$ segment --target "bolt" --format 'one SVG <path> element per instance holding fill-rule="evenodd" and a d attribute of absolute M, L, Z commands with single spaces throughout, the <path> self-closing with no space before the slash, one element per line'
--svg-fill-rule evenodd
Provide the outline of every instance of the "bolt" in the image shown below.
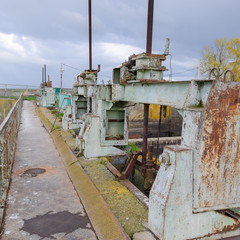
<path fill-rule="evenodd" d="M 163 152 L 163 154 L 161 156 L 162 163 L 166 165 L 171 165 L 170 157 L 169 153 L 165 152 Z"/>

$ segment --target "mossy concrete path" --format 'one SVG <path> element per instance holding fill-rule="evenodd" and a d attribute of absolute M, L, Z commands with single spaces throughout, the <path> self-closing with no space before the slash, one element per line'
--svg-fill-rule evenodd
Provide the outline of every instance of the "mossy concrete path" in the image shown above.
<path fill-rule="evenodd" d="M 8 197 L 7 207 L 3 231 L 1 238 L 2 240 L 51 239 L 59 239 L 70 240 L 79 239 L 97 240 L 98 238 L 85 210 L 66 172 L 60 156 L 49 134 L 39 119 L 35 110 L 35 106 L 32 102 L 24 101 L 22 117 L 17 143 L 17 148 L 12 176 L 12 180 Z"/>
<path fill-rule="evenodd" d="M 145 205 L 143 205 L 129 189 L 110 172 L 107 166 L 113 166 L 107 161 L 111 159 L 101 157 L 103 158 L 97 158 L 87 159 L 82 156 L 77 158 L 71 154 L 68 149 L 71 148 L 73 152 L 77 143 L 71 131 L 63 131 L 60 127 L 54 128 L 50 135 L 53 137 L 55 144 L 59 146 L 58 150 L 64 156 L 62 157 L 68 161 L 64 161 L 68 172 L 79 195 L 94 226 L 97 233 L 101 232 L 101 236 L 103 232 L 105 237 L 104 239 L 110 239 L 102 230 L 106 231 L 101 223 L 105 222 L 107 219 L 109 223 L 109 216 L 105 212 L 109 212 L 105 206 L 103 211 L 99 204 L 103 198 L 117 219 L 128 235 L 132 238 L 134 233 L 144 231 L 144 226 L 147 221 L 148 210 Z M 55 111 L 40 107 L 36 110 L 47 129 L 52 129 L 52 125 L 56 121 L 53 112 Z M 90 197 L 90 194 L 84 194 L 89 192 L 90 186 L 92 189 L 92 183 L 93 183 L 102 197 L 102 198 L 97 193 L 95 197 Z M 80 184 L 91 178 L 91 183 L 87 184 Z M 61 122 L 57 120 L 55 126 L 61 126 Z M 111 225 L 116 228 L 113 223 L 115 222 L 113 217 L 111 217 L 113 222 Z M 97 207 L 98 211 L 91 211 Z M 112 238 L 116 240 L 117 235 Z M 100 216 L 105 215 L 105 219 Z M 91 203 L 94 198 L 94 204 Z M 104 224 L 105 226 L 109 226 L 109 224 Z M 118 234 L 116 230 L 108 232 L 116 231 L 116 235 Z M 88 178 L 85 177 L 87 173 Z M 122 237 L 119 239 L 126 239 Z"/>

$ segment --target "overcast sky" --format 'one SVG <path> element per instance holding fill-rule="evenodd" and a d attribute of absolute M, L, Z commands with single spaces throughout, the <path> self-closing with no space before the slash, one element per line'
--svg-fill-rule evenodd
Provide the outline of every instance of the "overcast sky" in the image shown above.
<path fill-rule="evenodd" d="M 60 62 L 81 70 L 76 70 L 64 65 L 63 86 L 71 88 L 75 77 L 82 69 L 88 69 L 88 0 L 0 0 L 0 84 L 7 83 L 33 85 L 39 86 L 42 79 L 41 73 L 43 64 L 47 63 L 47 71 L 55 87 L 60 87 Z M 197 71 L 188 69 L 196 68 L 204 46 L 213 44 L 216 39 L 222 37 L 240 37 L 239 31 L 240 27 L 240 0 L 155 0 L 153 43 L 153 53 L 164 53 L 165 39 L 170 37 L 170 51 L 172 58 L 173 79 L 190 79 L 197 77 Z M 146 47 L 147 13 L 148 0 L 92 0 L 93 30 L 93 66 L 96 70 L 98 64 L 102 64 L 99 81 L 111 79 L 112 73 L 112 68 L 126 60 L 130 54 L 144 52 Z M 169 60 L 164 63 L 169 70 Z M 169 72 L 166 72 L 165 76 L 167 80 Z"/>

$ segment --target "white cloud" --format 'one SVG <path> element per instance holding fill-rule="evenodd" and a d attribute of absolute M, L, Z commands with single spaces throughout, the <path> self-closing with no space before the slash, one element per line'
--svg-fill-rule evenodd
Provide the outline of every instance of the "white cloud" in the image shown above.
<path fill-rule="evenodd" d="M 18 37 L 14 34 L 5 34 L 0 32 L 0 44 L 1 48 L 2 48 L 6 50 L 19 55 L 23 55 L 25 53 L 24 48 L 20 43 L 19 44 Z"/>
<path fill-rule="evenodd" d="M 96 49 L 98 49 L 98 54 L 102 55 L 104 58 L 108 58 L 110 61 L 122 63 L 123 61 L 128 59 L 129 56 L 135 53 L 136 54 L 144 52 L 144 50 L 138 47 L 133 46 L 131 45 L 116 43 L 105 42 L 101 42 L 96 44 Z"/>
<path fill-rule="evenodd" d="M 15 34 L 7 34 L 0 32 L 0 61 L 8 62 L 35 63 L 49 62 L 41 56 L 41 49 L 40 49 L 42 45 L 41 42 L 35 40 L 30 37 L 26 36 L 19 36 Z"/>

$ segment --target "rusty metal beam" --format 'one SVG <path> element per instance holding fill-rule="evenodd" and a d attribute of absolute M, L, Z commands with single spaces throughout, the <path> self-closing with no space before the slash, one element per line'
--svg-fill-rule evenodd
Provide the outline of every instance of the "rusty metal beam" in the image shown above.
<path fill-rule="evenodd" d="M 92 71 L 92 16 L 91 11 L 92 13 L 91 8 L 91 0 L 88 1 L 89 18 L 89 70 Z"/>
<path fill-rule="evenodd" d="M 46 64 L 44 64 L 44 81 L 46 84 Z"/>
<path fill-rule="evenodd" d="M 148 122 L 149 118 L 148 120 L 149 110 L 149 104 L 144 104 L 144 115 L 143 132 L 143 137 L 142 152 L 143 154 L 142 159 L 143 167 L 146 163 L 146 159 L 148 144 L 147 142 L 148 138 Z"/>
<path fill-rule="evenodd" d="M 118 178 L 121 179 L 125 179 L 129 177 L 137 161 L 139 155 L 143 155 L 142 154 L 141 152 L 133 152 L 131 155 L 129 160 L 127 164 L 122 172 L 120 177 Z"/>
<path fill-rule="evenodd" d="M 159 150 L 159 140 L 161 131 L 161 127 L 162 115 L 162 111 L 163 107 L 161 104 L 160 109 L 159 116 L 158 131 L 158 136 L 157 145 L 156 156 L 156 160 L 158 158 Z"/>
<path fill-rule="evenodd" d="M 154 0 L 149 0 L 148 3 L 148 15 L 147 32 L 146 54 L 151 54 L 152 52 L 152 40 L 153 22 L 153 16 L 154 4 Z M 143 137 L 142 154 L 143 152 L 142 161 L 143 165 L 147 164 L 146 163 L 146 159 L 148 144 L 147 146 L 148 128 L 148 118 L 149 108 L 149 104 L 144 104 L 144 118 L 143 133 Z"/>
<path fill-rule="evenodd" d="M 147 32 L 147 36 L 146 53 L 147 53 L 151 54 L 152 50 L 152 40 L 153 24 L 153 18 L 154 4 L 154 0 L 149 0 L 148 3 L 148 19 Z"/>

